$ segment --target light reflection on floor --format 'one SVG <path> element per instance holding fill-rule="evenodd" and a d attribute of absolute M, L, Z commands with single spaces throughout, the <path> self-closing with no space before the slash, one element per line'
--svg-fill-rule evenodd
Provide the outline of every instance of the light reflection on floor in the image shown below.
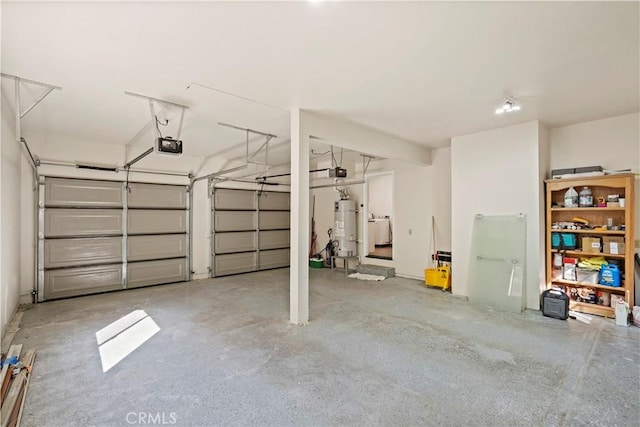
<path fill-rule="evenodd" d="M 107 372 L 153 336 L 160 331 L 160 327 L 156 323 L 144 310 L 136 310 L 122 317 L 95 333 L 98 344 L 102 364 L 103 372 Z"/>

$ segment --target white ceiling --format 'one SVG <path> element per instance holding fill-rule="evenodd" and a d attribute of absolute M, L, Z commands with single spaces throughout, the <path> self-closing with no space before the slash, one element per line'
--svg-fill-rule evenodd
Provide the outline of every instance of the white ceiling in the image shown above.
<path fill-rule="evenodd" d="M 63 90 L 52 94 L 24 121 L 25 132 L 44 133 L 81 140 L 131 146 L 147 144 L 151 134 L 148 106 L 144 100 L 123 95 L 126 90 L 189 105 L 182 134 L 186 153 L 201 156 L 220 153 L 243 142 L 245 134 L 216 126 L 219 121 L 277 134 L 279 143 L 289 139 L 289 109 L 296 106 L 340 116 L 420 144 L 436 147 L 446 145 L 450 137 L 537 119 L 554 126 L 639 111 L 639 2 L 549 2 L 375 2 L 302 2 L 275 3 L 161 2 L 96 3 L 92 2 L 2 2 L 2 72 L 61 86 Z M 498 116 L 493 113 L 505 95 L 512 95 L 522 104 L 522 112 Z M 170 124 L 163 133 L 175 136 L 176 110 L 168 110 Z M 11 85 L 3 78 L 3 96 L 12 97 Z"/>

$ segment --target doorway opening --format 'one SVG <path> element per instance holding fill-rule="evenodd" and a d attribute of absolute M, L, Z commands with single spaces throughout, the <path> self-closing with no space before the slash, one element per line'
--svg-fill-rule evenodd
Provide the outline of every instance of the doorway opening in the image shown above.
<path fill-rule="evenodd" d="M 388 260 L 393 260 L 393 172 L 374 174 L 365 177 L 366 197 L 367 225 L 366 229 L 367 237 L 367 257 Z"/>

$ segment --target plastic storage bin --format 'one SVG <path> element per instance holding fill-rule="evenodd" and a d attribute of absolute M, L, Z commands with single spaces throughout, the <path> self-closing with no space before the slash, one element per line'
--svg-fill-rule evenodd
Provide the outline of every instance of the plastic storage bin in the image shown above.
<path fill-rule="evenodd" d="M 450 287 L 450 267 L 445 265 L 436 268 L 424 270 L 425 274 L 425 285 L 430 286 L 439 287 L 446 290 Z"/>

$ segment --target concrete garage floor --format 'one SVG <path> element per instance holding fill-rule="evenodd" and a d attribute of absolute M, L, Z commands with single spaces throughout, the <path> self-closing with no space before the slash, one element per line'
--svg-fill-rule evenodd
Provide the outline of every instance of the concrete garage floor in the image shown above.
<path fill-rule="evenodd" d="M 340 271 L 315 270 L 311 272 L 311 322 L 305 328 L 288 324 L 288 270 L 279 270 L 44 303 L 27 310 L 15 342 L 39 350 L 23 416 L 23 425 L 262 425 L 266 426 L 385 425 L 636 425 L 640 416 L 640 329 L 616 327 L 611 320 L 595 319 L 592 325 L 544 318 L 537 311 L 515 315 L 470 305 L 464 300 L 423 286 L 417 281 L 396 278 L 381 282 L 367 282 L 345 278 Z M 102 370 L 95 332 L 136 309 L 144 309 L 162 329 L 105 374 Z"/>

